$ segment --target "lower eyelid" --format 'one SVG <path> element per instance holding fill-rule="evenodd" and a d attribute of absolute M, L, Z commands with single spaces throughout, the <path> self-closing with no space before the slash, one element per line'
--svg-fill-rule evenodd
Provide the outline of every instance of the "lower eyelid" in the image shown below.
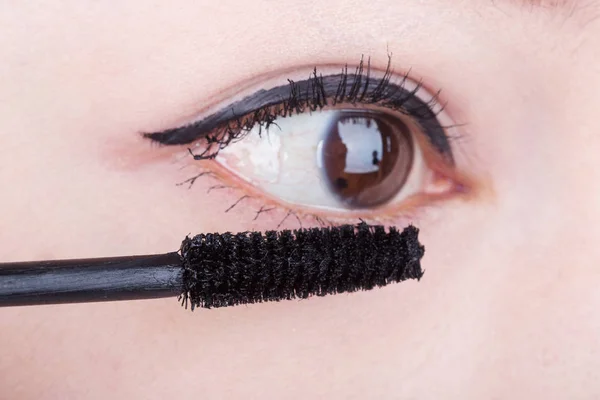
<path fill-rule="evenodd" d="M 280 228 L 296 228 L 300 226 L 316 226 L 320 224 L 356 223 L 360 218 L 370 223 L 381 223 L 396 224 L 407 223 L 416 218 L 426 211 L 420 210 L 425 203 L 425 208 L 453 199 L 471 199 L 479 192 L 472 177 L 458 172 L 454 168 L 450 168 L 442 161 L 431 167 L 431 172 L 429 190 L 410 197 L 395 207 L 390 207 L 382 213 L 384 207 L 368 210 L 360 210 L 348 212 L 343 215 L 335 212 L 314 210 L 306 211 L 295 205 L 286 203 L 265 194 L 258 188 L 254 187 L 249 183 L 234 175 L 217 162 L 208 160 L 196 161 L 189 157 L 189 163 L 203 171 L 211 173 L 202 177 L 202 187 L 209 192 L 209 196 L 215 196 L 226 200 L 218 202 L 224 206 L 219 212 L 225 212 L 243 215 L 244 222 L 259 226 L 264 224 L 272 229 L 274 224 L 279 224 L 282 220 L 286 219 Z M 268 213 L 261 213 L 259 218 L 253 219 L 261 209 L 269 209 Z M 189 189 L 194 190 L 194 184 Z"/>
<path fill-rule="evenodd" d="M 191 179 L 199 174 L 206 173 L 192 183 L 184 182 L 180 189 L 189 190 L 189 197 L 205 204 L 210 203 L 211 207 L 210 219 L 219 220 L 232 218 L 240 224 L 238 230 L 253 229 L 257 230 L 280 229 L 293 229 L 310 226 L 329 225 L 334 222 L 286 208 L 279 201 L 266 199 L 261 195 L 260 191 L 227 171 L 215 161 L 195 161 L 190 158 L 186 163 L 190 163 L 198 171 L 189 173 Z M 207 202 L 200 199 L 208 197 Z"/>

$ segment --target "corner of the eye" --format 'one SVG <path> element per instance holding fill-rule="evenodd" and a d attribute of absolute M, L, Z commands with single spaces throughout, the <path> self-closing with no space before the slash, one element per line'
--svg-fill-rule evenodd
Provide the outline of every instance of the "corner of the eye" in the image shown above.
<path fill-rule="evenodd" d="M 494 186 L 492 177 L 487 175 L 485 176 L 472 176 L 463 175 L 455 182 L 453 182 L 452 192 L 463 200 L 468 202 L 487 203 L 496 203 L 498 199 L 496 190 Z"/>
<path fill-rule="evenodd" d="M 475 175 L 462 171 L 453 170 L 450 172 L 432 171 L 431 175 L 427 178 L 427 183 L 421 193 L 433 201 L 443 201 L 453 199 L 469 202 L 480 202 L 491 203 L 495 202 L 497 197 L 491 176 L 485 176 Z"/>

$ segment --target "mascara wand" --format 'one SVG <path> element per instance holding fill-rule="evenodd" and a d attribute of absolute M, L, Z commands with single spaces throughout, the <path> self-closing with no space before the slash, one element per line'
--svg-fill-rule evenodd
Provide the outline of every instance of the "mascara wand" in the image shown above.
<path fill-rule="evenodd" d="M 158 255 L 8 263 L 0 264 L 0 306 L 15 306 L 178 297 L 184 306 L 209 308 L 308 297 L 370 289 L 409 279 L 420 279 L 423 274 L 420 264 L 424 251 L 418 240 L 418 229 L 410 225 L 401 232 L 392 226 L 387 233 L 383 226 L 371 226 L 361 223 L 356 226 L 346 225 L 335 227 L 277 231 L 212 234 L 202 234 L 183 240 L 179 251 Z"/>

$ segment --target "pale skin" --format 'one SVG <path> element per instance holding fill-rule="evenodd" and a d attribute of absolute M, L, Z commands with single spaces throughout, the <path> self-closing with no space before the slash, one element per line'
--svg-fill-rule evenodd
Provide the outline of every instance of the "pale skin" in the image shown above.
<path fill-rule="evenodd" d="M 189 190 L 175 184 L 190 177 L 189 159 L 173 161 L 185 148 L 158 148 L 141 139 L 139 132 L 168 128 L 186 120 L 233 86 L 258 76 L 307 65 L 355 63 L 362 54 L 371 55 L 379 67 L 385 67 L 387 52 L 393 53 L 396 70 L 410 67 L 432 87 L 443 88 L 451 115 L 466 124 L 454 145 L 461 157 L 461 167 L 473 176 L 477 195 L 436 203 L 414 219 L 426 247 L 424 279 L 357 294 L 190 312 L 180 308 L 175 299 L 0 309 L 0 397 L 13 399 L 124 398 L 309 398 L 372 399 L 595 398 L 600 392 L 600 246 L 600 121 L 600 7 L 588 0 L 558 9 L 517 5 L 507 0 L 421 1 L 195 1 L 174 3 L 130 1 L 104 3 L 67 1 L 42 5 L 17 1 L 4 4 L 0 16 L 0 206 L 0 261 L 10 261 L 157 253 L 175 250 L 186 233 L 275 228 L 275 217 L 252 221 L 254 210 L 223 211 L 237 196 L 227 192 L 205 194 L 212 181 L 200 180 Z"/>

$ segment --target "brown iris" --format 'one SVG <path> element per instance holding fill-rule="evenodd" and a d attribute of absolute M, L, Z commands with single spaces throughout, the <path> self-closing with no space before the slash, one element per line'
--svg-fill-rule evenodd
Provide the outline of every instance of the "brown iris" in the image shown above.
<path fill-rule="evenodd" d="M 409 127 L 398 118 L 388 114 L 370 111 L 339 111 L 333 120 L 323 138 L 321 145 L 321 166 L 324 179 L 332 192 L 347 208 L 371 208 L 387 203 L 399 192 L 409 176 L 414 157 L 413 144 Z"/>

